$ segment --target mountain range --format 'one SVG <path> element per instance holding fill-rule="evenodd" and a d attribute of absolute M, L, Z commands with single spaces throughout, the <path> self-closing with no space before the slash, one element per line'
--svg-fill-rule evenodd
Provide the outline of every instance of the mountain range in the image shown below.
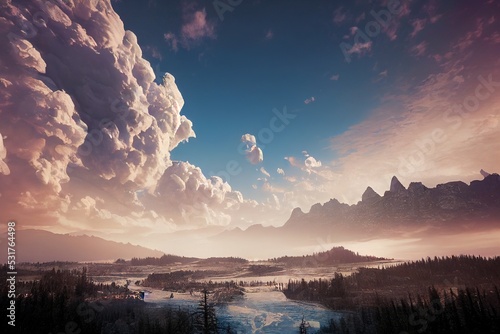
<path fill-rule="evenodd" d="M 439 248 L 441 242 L 438 237 L 461 234 L 469 235 L 479 231 L 488 233 L 494 229 L 500 230 L 500 175 L 481 172 L 485 179 L 473 181 L 469 184 L 459 181 L 444 183 L 432 188 L 427 187 L 420 182 L 412 182 L 406 187 L 394 176 L 387 191 L 381 195 L 368 186 L 357 204 L 349 205 L 334 199 L 322 204 L 314 204 L 306 214 L 299 208 L 294 209 L 285 224 L 280 227 L 253 225 L 244 230 L 237 228 L 221 232 L 217 229 L 206 229 L 202 247 L 206 250 L 216 250 L 211 253 L 207 251 L 207 256 L 237 256 L 254 259 L 325 251 L 336 245 L 380 239 L 400 240 L 406 238 L 415 238 L 427 242 L 432 238 Z M 94 261 L 154 257 L 160 257 L 165 253 L 140 246 L 110 241 L 95 236 L 79 235 L 57 234 L 41 230 L 18 230 L 16 237 L 17 262 L 80 261 Z M 188 235 L 161 235 L 162 240 L 167 240 L 165 252 L 174 252 L 184 255 L 189 247 L 196 247 L 188 242 Z M 0 248 L 6 249 L 6 238 L 0 238 Z M 226 254 L 228 249 L 232 250 L 230 254 Z M 484 244 L 484 248 L 492 246 Z"/>
<path fill-rule="evenodd" d="M 349 205 L 333 199 L 323 204 L 314 204 L 306 214 L 299 208 L 295 208 L 286 223 L 280 227 L 265 227 L 261 225 L 254 225 L 244 230 L 237 228 L 220 234 L 214 238 L 220 242 L 226 242 L 243 247 L 252 240 L 258 240 L 259 245 L 278 245 L 281 240 L 284 247 L 288 244 L 303 245 L 325 242 L 337 242 L 370 238 L 381 238 L 392 237 L 416 231 L 435 233 L 459 232 L 474 229 L 496 227 L 500 227 L 500 175 L 483 173 L 484 179 L 473 181 L 469 184 L 459 181 L 440 184 L 433 188 L 427 187 L 420 182 L 413 182 L 404 187 L 395 175 L 392 179 L 389 188 L 382 196 L 368 186 L 357 204 Z"/>
<path fill-rule="evenodd" d="M 43 230 L 26 229 L 28 230 L 18 230 L 16 234 L 16 262 L 40 262 L 63 261 L 104 261 L 115 260 L 119 258 L 130 259 L 134 257 L 161 257 L 164 253 L 156 250 L 152 250 L 141 246 L 116 242 L 107 240 L 97 237 L 84 235 L 76 236 L 65 234 L 57 234 Z M 7 249 L 6 241 L 8 239 L 4 237 L 0 239 L 0 249 Z"/>

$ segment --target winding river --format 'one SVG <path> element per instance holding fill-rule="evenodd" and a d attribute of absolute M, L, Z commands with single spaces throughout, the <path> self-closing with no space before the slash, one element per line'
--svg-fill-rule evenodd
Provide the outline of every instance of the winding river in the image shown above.
<path fill-rule="evenodd" d="M 308 323 L 311 329 L 319 329 L 321 325 L 326 325 L 332 319 L 339 320 L 340 314 L 327 309 L 320 305 L 289 300 L 280 292 L 271 290 L 267 288 L 258 288 L 256 289 L 247 289 L 244 297 L 223 305 L 216 306 L 216 313 L 223 328 L 228 324 L 239 333 L 264 333 L 268 334 L 279 333 L 293 333 L 298 331 L 302 318 Z M 191 296 L 187 294 L 175 294 L 173 299 L 168 298 L 169 292 L 154 289 L 151 294 L 146 295 L 145 300 L 146 302 L 195 310 L 198 304 L 199 296 Z"/>

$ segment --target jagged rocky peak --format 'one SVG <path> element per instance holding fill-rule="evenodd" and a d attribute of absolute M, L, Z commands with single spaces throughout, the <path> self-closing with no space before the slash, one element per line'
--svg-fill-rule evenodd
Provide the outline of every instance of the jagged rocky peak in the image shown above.
<path fill-rule="evenodd" d="M 321 213 L 322 211 L 322 206 L 323 208 L 322 204 L 318 203 L 317 203 L 313 205 L 312 205 L 310 210 L 309 213 L 314 214 Z"/>
<path fill-rule="evenodd" d="M 373 199 L 379 199 L 382 197 L 377 193 L 369 186 L 368 186 L 362 196 L 362 200 L 363 202 L 372 200 Z"/>
<path fill-rule="evenodd" d="M 422 184 L 422 182 L 411 182 L 409 186 L 408 187 L 408 191 L 412 193 L 421 193 L 428 189 L 427 187 Z"/>
<path fill-rule="evenodd" d="M 465 183 L 461 181 L 451 181 L 453 182 L 449 182 L 442 184 L 438 184 L 435 188 L 443 192 L 452 193 L 463 193 L 467 191 L 469 186 Z"/>
<path fill-rule="evenodd" d="M 405 191 L 406 189 L 401 183 L 396 176 L 393 176 L 392 180 L 391 178 L 390 191 L 391 193 L 395 193 Z"/>
<path fill-rule="evenodd" d="M 331 199 L 328 202 L 324 203 L 323 208 L 328 209 L 334 209 L 343 205 L 346 205 L 341 203 L 335 198 Z"/>
<path fill-rule="evenodd" d="M 290 219 L 298 218 L 304 215 L 304 213 L 300 207 L 295 207 L 297 208 L 294 208 L 291 214 Z"/>
<path fill-rule="evenodd" d="M 481 175 L 485 178 L 489 176 L 491 174 L 485 171 L 486 170 L 481 169 L 480 171 Z"/>

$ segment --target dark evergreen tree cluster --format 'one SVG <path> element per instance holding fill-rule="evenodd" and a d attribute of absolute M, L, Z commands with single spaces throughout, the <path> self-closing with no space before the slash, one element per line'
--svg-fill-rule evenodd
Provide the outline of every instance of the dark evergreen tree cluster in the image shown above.
<path fill-rule="evenodd" d="M 209 258 L 200 260 L 198 263 L 200 264 L 207 265 L 230 264 L 241 264 L 239 265 L 247 264 L 249 261 L 245 259 L 237 257 L 211 257 Z"/>
<path fill-rule="evenodd" d="M 321 279 L 317 279 L 307 282 L 303 279 L 299 281 L 297 280 L 289 280 L 287 287 L 283 292 L 287 298 L 312 301 L 324 302 L 334 297 L 345 297 L 347 293 L 343 274 L 335 273 L 333 279 L 329 280 Z"/>
<path fill-rule="evenodd" d="M 352 275 L 351 283 L 355 285 L 359 288 L 367 289 L 386 286 L 403 285 L 407 286 L 412 285 L 422 286 L 448 282 L 468 286 L 499 284 L 500 276 L 500 257 L 488 258 L 477 256 L 472 256 L 460 255 L 462 256 L 440 257 L 429 258 L 416 261 L 402 263 L 391 267 L 379 269 L 373 268 L 360 268 L 358 272 Z"/>
<path fill-rule="evenodd" d="M 488 258 L 472 256 L 455 256 L 421 260 L 402 264 L 387 268 L 362 268 L 358 273 L 345 277 L 337 273 L 332 280 L 290 281 L 284 292 L 288 298 L 321 302 L 326 305 L 335 309 L 349 309 L 356 312 L 324 327 L 319 333 L 394 333 L 398 334 L 421 333 L 500 333 L 500 294 L 497 286 L 500 282 L 500 257 Z M 370 302 L 360 303 L 360 297 L 367 291 L 376 291 Z M 404 289 L 404 295 L 396 295 L 397 288 Z M 439 291 L 434 285 L 440 285 Z"/>
<path fill-rule="evenodd" d="M 289 266 L 309 267 L 322 266 L 330 266 L 345 263 L 355 263 L 385 260 L 387 259 L 371 256 L 364 256 L 353 252 L 340 246 L 341 247 L 334 247 L 329 251 L 315 253 L 311 255 L 299 256 L 286 256 L 277 258 L 269 259 L 270 262 L 279 263 Z"/>
<path fill-rule="evenodd" d="M 205 294 L 197 311 L 193 312 L 188 310 L 150 307 L 145 303 L 130 293 L 126 287 L 110 284 L 96 284 L 87 277 L 87 272 L 85 268 L 81 271 L 73 270 L 51 270 L 43 274 L 39 280 L 29 281 L 18 281 L 16 287 L 16 333 L 94 333 L 105 334 L 118 333 L 143 334 L 170 333 L 174 334 L 209 333 L 234 333 L 229 326 L 218 326 L 215 310 Z M 7 297 L 7 286 L 2 279 L 0 302 L 0 307 L 6 310 L 11 300 Z M 4 265 L 0 276 L 5 277 L 7 270 Z M 104 298 L 110 295 L 114 298 Z"/>
<path fill-rule="evenodd" d="M 135 266 L 155 265 L 157 266 L 170 265 L 176 263 L 180 263 L 184 264 L 196 262 L 199 264 L 209 265 L 224 264 L 230 263 L 235 264 L 244 264 L 248 263 L 248 260 L 242 258 L 236 257 L 212 257 L 205 259 L 201 259 L 193 257 L 189 257 L 179 256 L 169 254 L 165 254 L 160 257 L 132 258 L 130 261 L 130 265 Z M 125 264 L 128 262 L 122 259 L 118 259 L 115 263 L 121 264 Z"/>
<path fill-rule="evenodd" d="M 155 273 L 149 274 L 147 278 L 142 283 L 143 286 L 175 291 L 189 289 L 187 288 L 202 289 L 205 285 L 218 286 L 224 286 L 221 284 L 217 284 L 210 282 L 206 283 L 200 282 L 195 282 L 194 280 L 202 279 L 207 276 L 214 276 L 219 273 L 215 271 L 201 271 L 182 270 L 169 273 Z"/>
<path fill-rule="evenodd" d="M 130 260 L 130 265 L 135 266 L 155 265 L 157 266 L 168 265 L 176 263 L 180 263 L 184 264 L 193 262 L 199 260 L 198 258 L 177 256 L 175 255 L 165 254 L 159 258 L 157 257 L 135 258 L 135 257 Z M 121 260 L 120 258 L 116 261 Z"/>

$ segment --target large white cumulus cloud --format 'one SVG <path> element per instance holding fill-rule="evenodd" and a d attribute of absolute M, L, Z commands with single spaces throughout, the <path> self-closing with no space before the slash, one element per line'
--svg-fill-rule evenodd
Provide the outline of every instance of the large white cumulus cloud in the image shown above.
<path fill-rule="evenodd" d="M 172 163 L 169 153 L 182 142 L 195 136 L 191 121 L 180 113 L 184 101 L 172 75 L 166 74 L 161 85 L 154 82 L 155 76 L 150 64 L 142 58 L 142 51 L 133 32 L 125 31 L 122 21 L 112 8 L 109 0 L 79 0 L 61 1 L 51 0 L 7 1 L 0 5 L 0 190 L 3 202 L 9 204 L 10 210 L 2 210 L 1 219 L 26 219 L 26 225 L 47 225 L 63 222 L 73 224 L 77 220 L 88 222 L 114 221 L 117 226 L 148 219 L 176 224 L 181 221 L 188 224 L 186 213 L 195 204 L 202 207 L 197 221 L 215 222 L 218 214 L 226 224 L 227 216 L 221 212 L 234 195 L 228 185 L 217 179 L 207 180 L 199 169 L 186 163 Z M 100 218 L 95 220 L 86 219 L 93 215 Z"/>

